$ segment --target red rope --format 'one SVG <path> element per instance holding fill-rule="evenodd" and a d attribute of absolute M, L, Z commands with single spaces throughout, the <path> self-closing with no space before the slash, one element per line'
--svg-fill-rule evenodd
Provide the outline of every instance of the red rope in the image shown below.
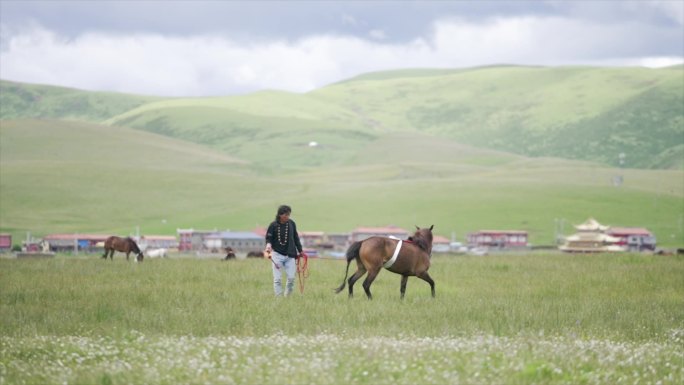
<path fill-rule="evenodd" d="M 297 268 L 298 278 L 300 293 L 304 293 L 304 286 L 306 278 L 308 278 L 309 274 L 308 263 L 308 256 L 306 253 L 302 252 L 297 260 Z"/>
<path fill-rule="evenodd" d="M 308 256 L 306 253 L 302 252 L 297 259 L 296 262 L 298 278 L 300 293 L 304 293 L 304 287 L 305 281 L 309 275 L 308 260 Z M 279 271 L 280 267 L 272 260 L 272 254 L 268 252 L 267 257 Z"/>

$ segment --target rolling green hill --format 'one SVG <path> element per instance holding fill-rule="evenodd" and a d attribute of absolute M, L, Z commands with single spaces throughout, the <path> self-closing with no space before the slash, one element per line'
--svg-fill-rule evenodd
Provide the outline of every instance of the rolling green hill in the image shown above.
<path fill-rule="evenodd" d="M 366 74 L 304 94 L 268 91 L 239 96 L 210 98 L 174 99 L 79 91 L 60 88 L 2 82 L 0 119 L 35 118 L 77 119 L 143 130 L 198 143 L 270 167 L 274 160 L 263 148 L 290 147 L 298 149 L 313 140 L 334 149 L 373 139 L 378 133 L 419 132 L 475 146 L 535 157 L 549 156 L 592 161 L 614 166 L 619 165 L 619 155 L 624 154 L 625 166 L 632 168 L 684 169 L 684 66 L 659 69 L 623 68 L 493 66 L 455 70 L 414 69 Z M 344 164 L 351 153 L 341 150 L 326 158 L 293 156 L 278 160 L 285 167 L 313 167 Z"/>
<path fill-rule="evenodd" d="M 434 224 L 438 234 L 463 240 L 465 233 L 484 228 L 521 229 L 529 231 L 532 244 L 552 244 L 556 219 L 564 218 L 568 233 L 571 225 L 592 216 L 609 225 L 644 226 L 655 232 L 661 245 L 684 245 L 682 226 L 684 207 L 683 171 L 675 170 L 611 169 L 592 163 L 549 158 L 531 158 L 469 146 L 419 133 L 377 134 L 374 140 L 357 141 L 343 150 L 349 153 L 346 163 L 335 166 L 263 171 L 263 166 L 239 159 L 200 145 L 137 130 L 86 123 L 43 120 L 3 120 L 0 129 L 0 232 L 11 232 L 18 241 L 30 231 L 35 235 L 64 232 L 131 234 L 138 225 L 146 234 L 174 234 L 178 228 L 247 230 L 269 224 L 279 203 L 289 203 L 301 229 L 344 233 L 358 226 L 380 226 L 395 224 L 404 227 Z M 326 159 L 326 146 L 301 148 L 302 152 Z M 612 186 L 612 177 L 622 173 L 625 183 L 620 187 Z"/>
<path fill-rule="evenodd" d="M 400 71 L 367 75 L 314 91 L 310 95 L 348 108 L 385 129 L 418 131 L 455 139 L 459 142 L 531 156 L 552 156 L 596 161 L 611 165 L 618 165 L 618 155 L 625 152 L 627 166 L 643 168 L 684 168 L 684 73 L 684 69 L 679 66 L 665 69 L 564 67 L 558 68 L 530 67 L 489 67 L 455 71 L 435 70 L 432 76 L 428 70 Z"/>
<path fill-rule="evenodd" d="M 12 82 L 1 80 L 0 85 L 0 119 L 34 118 L 49 119 L 59 119 L 82 120 L 96 122 L 123 113 L 140 105 L 155 101 L 157 97 L 119 94 L 115 93 L 83 91 L 70 88 Z"/>
<path fill-rule="evenodd" d="M 121 125 L 191 140 L 244 156 L 258 163 L 260 158 L 252 156 L 254 149 L 243 147 L 243 143 L 260 138 L 265 146 L 283 146 L 304 143 L 320 134 L 318 142 L 331 145 L 347 137 L 350 131 L 353 136 L 395 132 L 420 132 L 483 148 L 489 148 L 530 156 L 549 156 L 596 161 L 609 165 L 618 165 L 620 153 L 624 153 L 627 166 L 641 168 L 684 168 L 684 70 L 675 68 L 657 70 L 632 68 L 624 69 L 516 67 L 489 67 L 469 70 L 415 70 L 370 74 L 326 87 L 304 95 L 267 92 L 238 97 L 162 101 L 142 106 L 108 120 L 108 124 Z M 318 166 L 327 164 L 325 160 L 293 160 L 293 166 Z M 272 140 L 276 137 L 287 135 L 303 139 L 298 142 Z M 345 154 L 334 157 L 338 164 Z"/>

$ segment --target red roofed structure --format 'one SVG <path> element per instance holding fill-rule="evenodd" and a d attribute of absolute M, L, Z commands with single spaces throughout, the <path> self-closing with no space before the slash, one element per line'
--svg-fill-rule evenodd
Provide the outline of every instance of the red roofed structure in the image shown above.
<path fill-rule="evenodd" d="M 650 231 L 645 228 L 635 227 L 610 227 L 605 233 L 618 239 L 617 244 L 625 247 L 631 251 L 655 250 L 656 246 L 656 238 Z"/>
<path fill-rule="evenodd" d="M 438 253 L 443 252 L 447 252 L 451 251 L 450 247 L 450 243 L 451 243 L 450 239 L 443 236 L 437 235 L 433 235 L 432 251 Z"/>
<path fill-rule="evenodd" d="M 9 251 L 12 247 L 12 238 L 11 234 L 7 233 L 0 233 L 0 252 L 2 252 Z"/>
<path fill-rule="evenodd" d="M 512 230 L 481 230 L 477 232 L 468 234 L 467 239 L 468 245 L 477 247 L 496 248 L 500 249 L 517 248 L 524 248 L 528 246 L 528 231 Z"/>

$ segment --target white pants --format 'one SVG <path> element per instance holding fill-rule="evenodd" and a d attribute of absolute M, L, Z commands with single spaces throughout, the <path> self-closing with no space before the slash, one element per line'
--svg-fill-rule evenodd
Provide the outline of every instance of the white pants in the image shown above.
<path fill-rule="evenodd" d="M 285 295 L 288 296 L 293 292 L 295 279 L 296 267 L 296 259 L 280 254 L 276 251 L 272 251 L 272 256 L 273 284 L 275 295 L 280 297 L 283 293 L 282 280 L 282 272 L 285 271 L 287 278 Z"/>

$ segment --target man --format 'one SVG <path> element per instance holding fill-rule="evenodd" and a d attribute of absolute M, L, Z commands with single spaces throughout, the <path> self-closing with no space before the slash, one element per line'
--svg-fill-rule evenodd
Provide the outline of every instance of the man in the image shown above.
<path fill-rule="evenodd" d="M 271 256 L 272 264 L 274 292 L 277 297 L 283 295 L 282 278 L 282 271 L 285 271 L 287 278 L 285 295 L 288 296 L 293 293 L 296 269 L 296 260 L 303 250 L 297 231 L 295 222 L 290 219 L 291 209 L 288 205 L 282 205 L 278 208 L 275 220 L 269 226 L 266 233 L 266 245 L 265 252 Z"/>

